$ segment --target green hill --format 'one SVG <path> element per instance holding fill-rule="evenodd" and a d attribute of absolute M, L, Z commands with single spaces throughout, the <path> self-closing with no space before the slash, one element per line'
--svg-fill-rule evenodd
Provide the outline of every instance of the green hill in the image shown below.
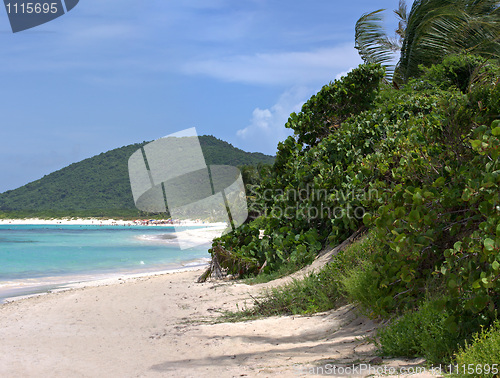
<path fill-rule="evenodd" d="M 134 204 L 129 182 L 128 167 L 128 159 L 137 150 L 149 142 L 144 142 L 114 149 L 109 151 L 70 165 L 17 189 L 4 192 L 0 196 L 0 211 L 10 216 L 133 216 L 139 214 Z M 274 157 L 258 153 L 251 153 L 235 148 L 230 144 L 211 136 L 200 136 L 200 142 L 207 164 L 215 164 L 239 166 L 248 165 L 270 164 L 274 163 Z"/>

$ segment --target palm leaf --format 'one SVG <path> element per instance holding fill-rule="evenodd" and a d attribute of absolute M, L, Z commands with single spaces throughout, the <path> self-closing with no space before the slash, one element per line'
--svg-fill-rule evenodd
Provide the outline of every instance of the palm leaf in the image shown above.
<path fill-rule="evenodd" d="M 388 63 L 394 59 L 393 51 L 397 48 L 394 42 L 388 38 L 382 26 L 382 18 L 381 14 L 385 9 L 380 9 L 373 12 L 365 14 L 356 22 L 355 31 L 355 47 L 365 63 L 377 63 L 386 68 L 386 79 L 391 82 L 394 69 L 394 65 Z"/>
<path fill-rule="evenodd" d="M 497 58 L 499 57 L 499 41 L 500 29 L 498 1 L 486 0 L 416 0 L 408 18 L 408 24 L 400 58 L 398 72 L 404 81 L 419 73 L 419 64 L 428 65 L 440 62 L 443 56 L 451 54 L 468 53 Z"/>
<path fill-rule="evenodd" d="M 408 15 L 406 2 L 404 0 L 400 0 L 399 3 L 398 9 L 394 10 L 394 12 L 398 19 L 398 27 L 396 30 L 396 35 L 399 37 L 400 47 L 403 39 L 404 39 L 408 21 Z"/>

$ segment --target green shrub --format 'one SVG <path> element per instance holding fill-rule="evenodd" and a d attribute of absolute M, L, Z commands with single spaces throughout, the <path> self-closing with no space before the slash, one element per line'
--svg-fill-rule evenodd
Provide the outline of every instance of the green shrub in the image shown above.
<path fill-rule="evenodd" d="M 489 76 L 498 75 L 496 68 L 488 64 L 484 58 L 474 55 L 467 54 L 463 55 L 452 55 L 445 57 L 441 63 L 433 65 L 430 67 L 419 66 L 424 73 L 418 78 L 414 80 L 418 83 L 425 88 L 425 84 L 438 87 L 439 89 L 449 90 L 453 88 L 459 89 L 462 93 L 466 93 L 471 85 L 482 76 Z"/>
<path fill-rule="evenodd" d="M 301 112 L 291 114 L 286 127 L 294 130 L 294 134 L 279 144 L 272 175 L 251 188 L 251 215 L 259 218 L 214 241 L 214 245 L 219 244 L 235 257 L 222 267 L 232 272 L 241 266 L 238 260 L 252 259 L 256 262 L 249 270 L 236 272 L 243 276 L 255 275 L 265 264 L 264 273 L 278 270 L 283 265 L 294 264 L 299 266 L 309 264 L 326 243 L 334 244 L 342 241 L 362 225 L 364 188 L 360 185 L 362 177 L 358 164 L 361 158 L 372 151 L 376 141 L 383 137 L 385 123 L 385 111 L 376 111 L 374 115 L 363 114 L 375 106 L 375 99 L 379 92 L 384 71 L 378 64 L 360 66 L 341 79 L 326 85 L 303 106 Z M 263 229 L 266 236 L 260 240 L 258 231 Z M 355 216 L 354 209 L 358 209 L 359 216 Z M 350 121 L 352 117 L 359 117 L 354 121 Z"/>
<path fill-rule="evenodd" d="M 450 332 L 468 336 L 481 324 L 488 325 L 495 317 L 500 305 L 500 196 L 500 90 L 497 61 L 485 61 L 472 57 L 454 57 L 430 68 L 423 78 L 430 84 L 422 87 L 407 85 L 400 90 L 385 87 L 377 82 L 381 74 L 379 66 L 370 65 L 356 69 L 345 78 L 325 87 L 305 104 L 299 114 L 292 114 L 287 124 L 295 133 L 279 145 L 273 172 L 254 192 L 256 205 L 267 211 L 258 224 L 250 223 L 217 241 L 234 257 L 223 267 L 241 274 L 241 262 L 253 261 L 243 273 L 250 275 L 264 270 L 267 274 L 289 264 L 300 265 L 311 261 L 323 246 L 340 242 L 364 223 L 375 236 L 378 246 L 355 264 L 336 266 L 340 291 L 351 300 L 359 303 L 374 315 L 393 316 L 416 308 L 432 284 L 438 288 L 437 292 L 447 298 L 445 305 L 448 316 L 445 325 Z M 362 97 L 361 106 L 352 106 L 351 99 L 358 95 Z M 265 238 L 259 239 L 260 229 L 265 229 Z"/>
<path fill-rule="evenodd" d="M 336 279 L 336 271 L 334 265 L 328 265 L 318 273 L 312 273 L 300 280 L 294 280 L 290 283 L 285 285 L 267 290 L 258 298 L 253 298 L 254 303 L 251 308 L 247 308 L 234 312 L 227 312 L 222 316 L 222 320 L 227 321 L 241 321 L 254 318 L 281 315 L 309 314 L 318 312 L 327 311 L 334 308 L 341 300 L 341 296 Z"/>
<path fill-rule="evenodd" d="M 332 265 L 327 265 L 324 269 L 317 273 L 310 274 L 301 280 L 295 280 L 291 283 L 282 287 L 271 289 L 267 297 L 264 301 L 257 303 L 257 311 L 261 314 L 265 315 L 290 314 L 307 314 L 325 311 L 332 309 L 337 304 L 341 297 L 335 275 L 335 267 Z"/>
<path fill-rule="evenodd" d="M 267 271 L 269 272 L 263 272 L 254 276 L 251 276 L 242 280 L 249 285 L 253 285 L 258 284 L 265 283 L 284 277 L 293 273 L 301 269 L 303 266 L 292 263 L 288 263 L 279 267 L 277 270 Z"/>
<path fill-rule="evenodd" d="M 295 280 L 288 284 L 268 290 L 262 294 L 260 298 L 255 298 L 253 307 L 234 312 L 227 312 L 222 319 L 233 321 L 265 316 L 300 314 L 307 314 L 331 310 L 344 300 L 343 291 L 341 287 L 341 282 L 347 272 L 351 271 L 354 267 L 365 262 L 368 256 L 378 244 L 375 240 L 369 235 L 355 242 L 333 257 L 332 261 L 326 265 L 318 272 L 312 273 L 300 280 Z M 289 265 L 284 265 L 280 270 L 264 275 L 264 279 L 259 276 L 246 281 L 250 283 L 267 282 L 269 278 L 277 278 L 279 272 L 284 273 Z"/>
<path fill-rule="evenodd" d="M 345 252 L 338 256 L 338 260 L 347 259 L 347 262 L 339 272 L 339 281 L 342 293 L 350 302 L 358 303 L 365 314 L 371 317 L 388 317 L 395 313 L 400 313 L 406 310 L 413 310 L 418 304 L 419 299 L 409 297 L 405 298 L 406 290 L 402 285 L 402 280 L 391 283 L 387 280 L 393 273 L 390 266 L 383 265 L 381 270 L 380 262 L 390 256 L 390 250 L 387 245 L 372 232 L 367 237 L 347 248 Z M 424 284 L 420 293 L 429 291 L 433 293 L 439 291 L 440 287 L 439 280 L 433 277 Z M 402 296 L 407 300 L 401 300 Z"/>
<path fill-rule="evenodd" d="M 374 269 L 374 264 L 370 261 L 365 261 L 360 265 L 352 268 L 346 272 L 344 274 L 341 278 L 341 285 L 342 291 L 349 301 L 359 304 L 366 314 L 370 316 L 387 315 L 385 309 L 390 305 L 386 302 L 391 298 L 385 301 L 381 301 L 382 298 L 385 298 L 384 294 L 379 288 L 378 284 L 377 273 Z M 383 306 L 380 305 L 381 302 Z"/>
<path fill-rule="evenodd" d="M 458 376 L 487 377 L 491 377 L 498 376 L 500 369 L 500 322 L 495 320 L 495 323 L 488 329 L 475 334 L 471 343 L 466 343 L 465 347 L 461 348 L 457 354 L 455 364 L 458 371 Z M 468 374 L 470 365 L 473 366 L 473 374 Z M 477 370 L 479 366 L 482 370 Z"/>
<path fill-rule="evenodd" d="M 411 312 L 405 314 L 388 325 L 387 327 L 381 328 L 377 331 L 376 341 L 382 353 L 388 356 L 423 357 L 431 364 L 440 363 L 449 363 L 453 354 L 458 348 L 460 341 L 460 336 L 449 331 L 446 326 L 446 321 L 449 316 L 439 305 L 440 301 L 433 301 L 426 301 L 418 310 Z"/>
<path fill-rule="evenodd" d="M 348 246 L 333 257 L 332 261 L 316 273 L 312 273 L 301 280 L 295 280 L 290 284 L 269 290 L 265 300 L 256 303 L 255 311 L 264 315 L 291 314 L 304 314 L 325 311 L 332 309 L 343 299 L 345 291 L 344 284 L 346 277 L 358 267 L 370 264 L 369 260 L 370 256 L 380 245 L 375 238 L 368 235 Z"/>

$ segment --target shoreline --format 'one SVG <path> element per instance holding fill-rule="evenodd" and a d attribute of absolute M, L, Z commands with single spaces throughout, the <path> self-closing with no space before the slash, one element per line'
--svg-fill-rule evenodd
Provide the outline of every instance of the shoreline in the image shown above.
<path fill-rule="evenodd" d="M 376 348 L 365 340 L 378 326 L 375 322 L 359 314 L 353 305 L 346 305 L 331 311 L 307 316 L 279 316 L 236 323 L 221 323 L 216 320 L 223 311 L 241 309 L 265 289 L 281 284 L 283 280 L 250 286 L 237 281 L 214 281 L 196 283 L 199 272 L 193 270 L 153 276 L 147 276 L 56 292 L 7 303 L 0 306 L 2 325 L 0 332 L 0 377 L 66 377 L 70 376 L 93 377 L 103 376 L 118 377 L 211 377 L 260 376 L 269 377 L 296 376 L 305 377 L 322 375 L 311 373 L 312 369 L 329 364 L 346 367 L 368 363 L 376 357 Z M 414 368 L 420 366 L 422 360 L 383 359 L 383 364 L 374 367 L 392 366 Z M 417 374 L 412 377 L 429 377 L 431 374 Z"/>
<path fill-rule="evenodd" d="M 139 277 L 145 277 L 206 268 L 210 256 L 207 252 L 207 261 L 201 261 L 205 258 L 193 260 L 188 260 L 177 263 L 155 266 L 145 269 L 121 270 L 106 272 L 93 272 L 53 276 L 25 278 L 0 282 L 0 305 L 28 297 L 42 295 L 56 291 L 66 290 L 76 287 L 84 287 L 105 284 L 109 281 L 116 281 Z M 207 250 L 212 240 L 220 235 L 226 227 L 226 223 L 204 223 L 200 221 L 181 221 L 174 224 L 139 224 L 129 221 L 110 219 L 105 220 L 92 218 L 62 219 L 50 219 L 29 218 L 25 219 L 0 219 L 0 226 L 29 226 L 33 225 L 62 226 L 122 226 L 142 228 L 156 227 L 161 228 L 186 227 L 197 227 L 193 229 L 178 231 L 174 233 L 179 237 L 197 243 L 207 244 Z"/>
<path fill-rule="evenodd" d="M 88 275 L 47 277 L 46 280 L 30 284 L 14 283 L 9 288 L 10 282 L 0 286 L 0 307 L 5 304 L 29 298 L 41 296 L 57 292 L 93 287 L 105 286 L 113 284 L 119 284 L 125 281 L 139 278 L 160 276 L 165 275 L 193 271 L 202 271 L 209 266 L 209 262 L 190 265 L 194 262 L 189 262 L 179 267 L 174 267 L 170 269 L 156 270 L 145 272 L 130 272 L 101 274 L 97 276 Z"/>
<path fill-rule="evenodd" d="M 198 220 L 174 220 L 173 223 L 169 223 L 153 224 L 155 223 L 145 224 L 137 223 L 133 220 L 108 219 L 92 218 L 56 218 L 52 219 L 30 218 L 6 218 L 4 219 L 0 219 L 0 225 L 92 225 L 115 226 L 132 226 L 155 227 L 171 227 L 175 226 L 186 227 L 193 227 L 197 226 L 210 227 L 224 227 L 227 225 L 221 222 L 211 223 Z"/>
<path fill-rule="evenodd" d="M 216 319 L 225 311 L 236 311 L 249 305 L 267 289 L 281 285 L 306 274 L 307 270 L 267 283 L 250 286 L 239 281 L 210 280 L 203 283 L 196 282 L 204 265 L 171 270 L 123 275 L 100 280 L 72 283 L 62 287 L 49 288 L 46 292 L 12 299 L 0 305 L 0 316 L 2 323 L 0 330 L 0 376 L 9 378 L 50 376 L 55 378 L 73 376 L 89 377 L 106 376 L 114 377 L 203 376 L 211 377 L 260 376 L 272 377 L 291 376 L 309 377 L 323 375 L 317 369 L 332 365 L 348 368 L 355 365 L 369 364 L 377 358 L 375 347 L 366 341 L 378 326 L 375 322 L 359 314 L 354 306 L 346 305 L 331 311 L 305 316 L 279 316 L 236 323 L 222 323 Z M 380 367 L 416 369 L 422 366 L 423 360 L 384 359 Z M 433 377 L 425 374 L 402 374 L 414 377 Z M 375 376 L 369 373 L 359 376 Z M 388 378 L 396 375 L 383 375 Z"/>

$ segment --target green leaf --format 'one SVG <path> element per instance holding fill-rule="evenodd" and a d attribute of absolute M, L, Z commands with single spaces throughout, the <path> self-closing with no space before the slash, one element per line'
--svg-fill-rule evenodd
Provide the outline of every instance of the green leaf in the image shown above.
<path fill-rule="evenodd" d="M 489 297 L 484 295 L 478 295 L 478 296 L 474 298 L 473 303 L 476 311 L 480 311 L 486 307 L 486 306 L 489 301 Z"/>
<path fill-rule="evenodd" d="M 492 131 L 492 134 L 495 136 L 500 136 L 500 125 L 499 127 L 495 127 Z"/>
<path fill-rule="evenodd" d="M 445 179 L 444 177 L 439 177 L 433 184 L 434 187 L 439 187 L 444 185 L 446 180 Z"/>
<path fill-rule="evenodd" d="M 477 149 L 480 147 L 482 142 L 479 140 L 471 140 L 470 142 L 472 146 L 472 148 L 476 150 Z"/>
<path fill-rule="evenodd" d="M 299 255 L 304 255 L 307 251 L 307 249 L 305 245 L 301 244 L 297 246 L 296 250 Z"/>
<path fill-rule="evenodd" d="M 469 201 L 471 197 L 471 193 L 469 189 L 467 187 L 463 192 L 461 198 L 465 201 Z"/>
<path fill-rule="evenodd" d="M 417 222 L 420 218 L 420 214 L 418 210 L 412 210 L 409 214 L 408 219 L 413 222 Z"/>
<path fill-rule="evenodd" d="M 454 332 L 455 334 L 458 330 L 458 326 L 456 322 L 455 321 L 455 317 L 453 316 L 449 316 L 444 322 L 444 324 L 448 331 L 453 334 Z"/>
<path fill-rule="evenodd" d="M 486 250 L 491 251 L 493 250 L 495 245 L 494 240 L 490 239 L 491 238 L 486 238 L 483 243 Z"/>
<path fill-rule="evenodd" d="M 404 240 L 406 239 L 406 235 L 403 233 L 404 234 L 400 234 L 395 238 L 395 242 L 405 241 Z"/>
<path fill-rule="evenodd" d="M 492 264 L 492 269 L 496 271 L 498 271 L 500 268 L 500 264 L 499 262 L 495 260 Z"/>
<path fill-rule="evenodd" d="M 402 218 L 406 213 L 406 209 L 404 207 L 400 206 L 395 209 L 395 214 L 396 218 Z"/>
<path fill-rule="evenodd" d="M 434 193 L 427 191 L 424 192 L 424 197 L 427 198 L 432 198 L 434 197 Z"/>
<path fill-rule="evenodd" d="M 414 193 L 413 198 L 413 203 L 417 204 L 421 204 L 422 202 L 422 195 L 420 191 L 418 191 Z"/>

